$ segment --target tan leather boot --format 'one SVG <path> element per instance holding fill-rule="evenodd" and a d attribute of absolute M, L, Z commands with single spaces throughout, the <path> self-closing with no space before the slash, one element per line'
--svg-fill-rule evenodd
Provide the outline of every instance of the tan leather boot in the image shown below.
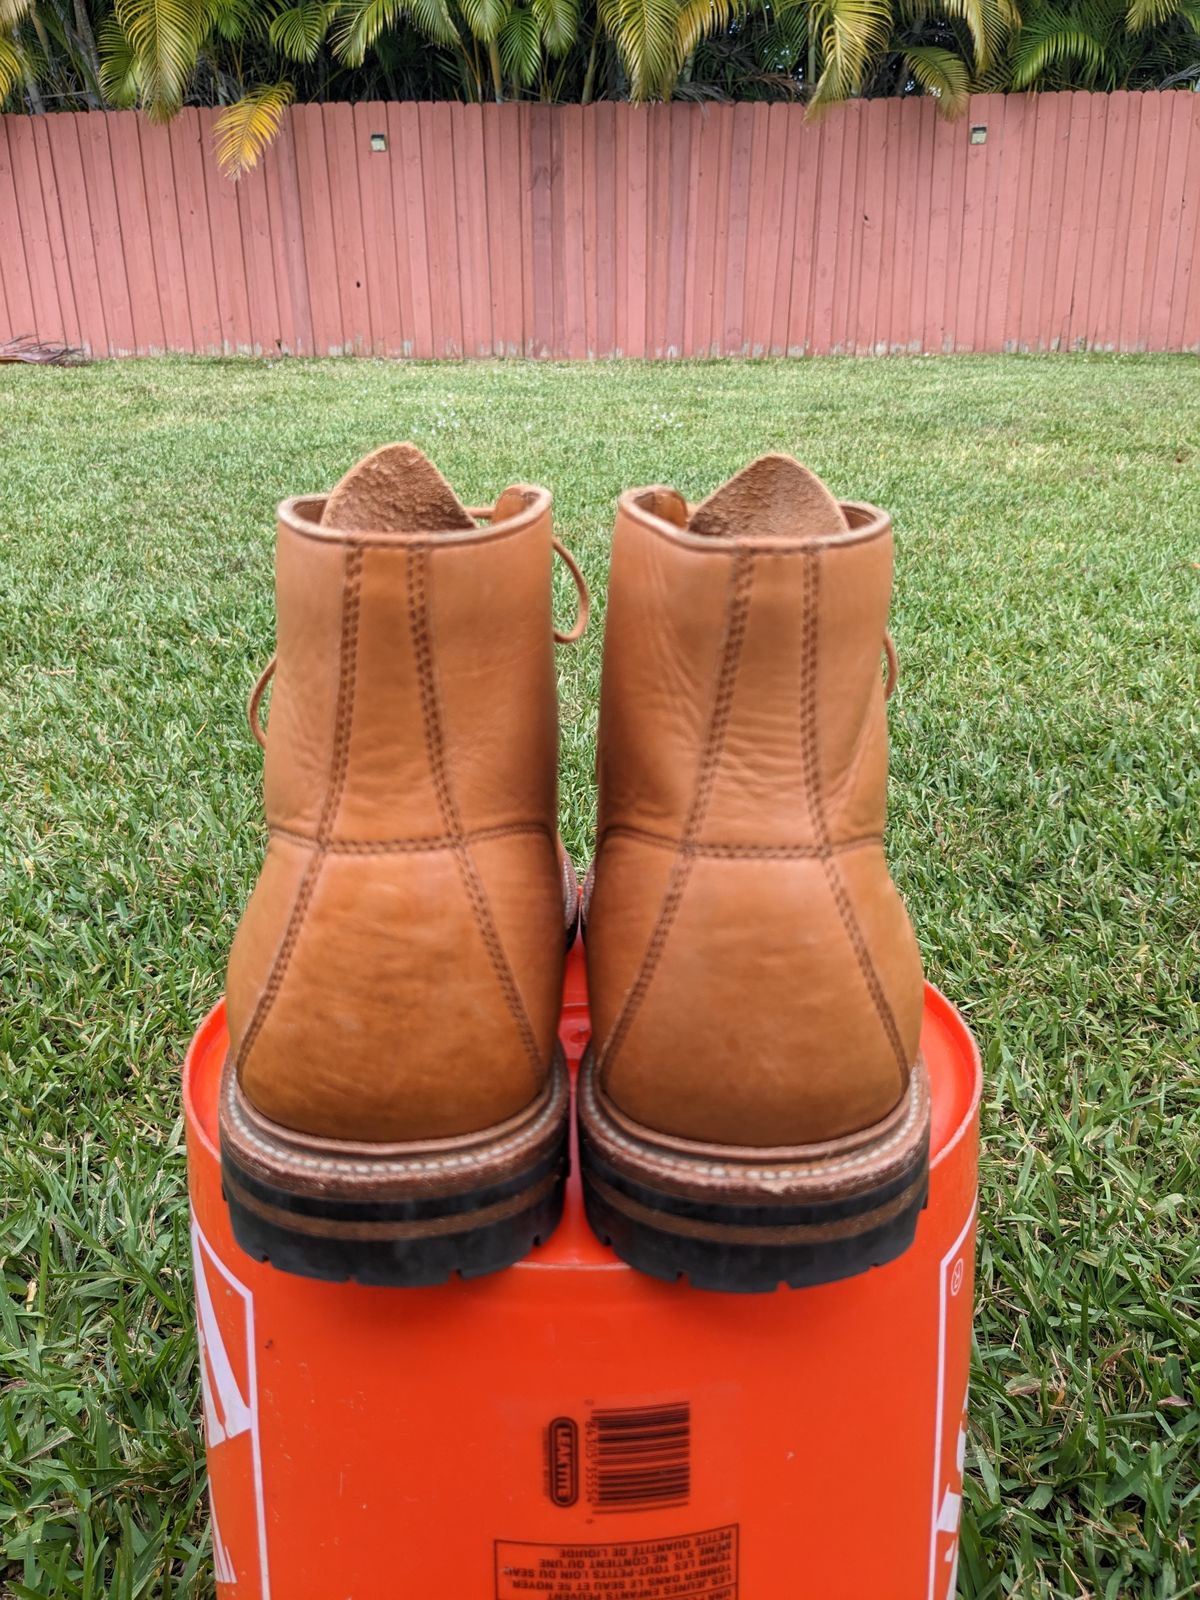
<path fill-rule="evenodd" d="M 552 1229 L 560 1213 L 567 1156 L 568 1081 L 556 1038 L 566 937 L 575 920 L 575 879 L 556 842 L 557 712 L 551 617 L 552 499 L 544 488 L 508 488 L 491 511 L 468 512 L 424 456 L 407 445 L 385 447 L 358 465 L 327 498 L 288 499 L 279 506 L 277 560 L 278 654 L 264 776 L 270 848 L 232 948 L 226 992 L 231 1045 L 219 1106 L 224 1181 L 238 1243 L 254 1255 L 300 1275 L 388 1284 L 427 1284 L 509 1265 Z"/>
<path fill-rule="evenodd" d="M 928 1083 L 917 1053 L 924 991 L 918 947 L 882 854 L 888 740 L 882 671 L 892 572 L 892 535 L 888 515 L 866 504 L 837 504 L 815 477 L 788 457 L 764 456 L 694 509 L 671 489 L 631 490 L 620 499 L 614 536 L 601 695 L 598 850 L 585 924 L 594 1043 L 579 1084 L 581 1155 L 590 1222 L 623 1258 L 645 1271 L 715 1289 L 754 1291 L 827 1282 L 893 1258 L 910 1244 L 927 1189 Z"/>

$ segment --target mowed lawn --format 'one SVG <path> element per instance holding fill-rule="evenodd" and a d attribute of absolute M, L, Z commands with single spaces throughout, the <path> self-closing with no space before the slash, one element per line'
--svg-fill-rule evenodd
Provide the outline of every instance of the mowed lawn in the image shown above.
<path fill-rule="evenodd" d="M 390 438 L 417 440 L 472 503 L 521 478 L 554 487 L 560 534 L 579 555 L 597 602 L 585 644 L 560 651 L 563 831 L 578 861 L 588 859 L 595 812 L 591 780 L 611 509 L 621 487 L 666 480 L 697 497 L 763 449 L 794 451 L 842 494 L 890 507 L 897 525 L 896 635 L 902 684 L 892 704 L 891 854 L 933 978 L 969 1016 L 986 1065 L 977 1331 L 961 1595 L 1166 1600 L 1200 1592 L 1200 1028 L 1200 368 L 1194 358 L 1063 357 L 689 365 L 423 365 L 161 361 L 65 370 L 0 368 L 0 1053 L 3 1075 L 0 1150 L 0 1593 L 74 1600 L 211 1594 L 178 1085 L 188 1033 L 219 993 L 229 942 L 263 850 L 259 754 L 242 714 L 246 691 L 273 646 L 273 506 L 282 495 L 329 486 L 360 453 Z"/>

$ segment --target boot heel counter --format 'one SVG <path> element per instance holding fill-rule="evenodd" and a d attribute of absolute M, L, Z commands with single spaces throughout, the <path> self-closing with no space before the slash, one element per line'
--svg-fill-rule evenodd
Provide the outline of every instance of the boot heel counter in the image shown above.
<path fill-rule="evenodd" d="M 435 1139 L 473 1131 L 504 1120 L 526 1107 L 544 1085 L 496 975 L 495 959 L 454 849 L 406 853 L 330 851 L 316 867 L 297 926 L 279 950 L 287 960 L 267 977 L 257 1011 L 243 1037 L 240 1075 L 244 1092 L 257 1109 L 276 1123 L 314 1136 L 367 1142 Z"/>
<path fill-rule="evenodd" d="M 242 915 L 231 946 L 226 976 L 225 997 L 231 1056 L 239 1064 L 252 1030 L 257 1031 L 257 1020 L 267 1001 L 268 991 L 278 969 L 295 910 L 312 858 L 312 850 L 305 845 L 274 834 L 269 842 L 262 869 Z"/>
<path fill-rule="evenodd" d="M 906 907 L 890 875 L 881 843 L 842 852 L 838 864 L 850 912 L 860 936 L 863 956 L 874 978 L 872 997 L 905 1085 L 919 1048 L 924 999 L 924 970 L 916 934 Z"/>
<path fill-rule="evenodd" d="M 904 1092 L 919 1033 L 921 998 L 920 968 L 910 924 L 878 853 L 868 872 L 839 883 L 843 864 L 814 853 L 798 858 L 698 857 L 690 863 L 677 910 L 648 981 L 642 966 L 624 995 L 640 993 L 635 1012 L 598 1037 L 603 1088 L 627 1115 L 646 1126 L 686 1139 L 753 1146 L 818 1142 L 858 1131 L 888 1116 Z M 606 928 L 599 940 L 603 954 L 614 931 Z M 860 926 L 859 902 L 866 902 L 865 926 Z"/>
<path fill-rule="evenodd" d="M 479 914 L 491 926 L 493 970 L 498 966 L 507 975 L 496 974 L 516 1027 L 526 1043 L 539 1085 L 552 1056 L 561 1012 L 566 954 L 566 923 L 568 888 L 573 908 L 576 894 L 573 871 L 567 884 L 554 833 L 536 824 L 473 839 L 469 852 L 484 899 Z"/>

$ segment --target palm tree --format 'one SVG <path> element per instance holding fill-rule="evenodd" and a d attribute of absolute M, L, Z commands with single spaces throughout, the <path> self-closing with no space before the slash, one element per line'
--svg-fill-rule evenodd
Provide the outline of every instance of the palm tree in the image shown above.
<path fill-rule="evenodd" d="M 747 0 L 597 0 L 597 24 L 612 42 L 630 100 L 671 99 L 686 64 L 703 40 L 727 31 L 744 13 Z"/>
<path fill-rule="evenodd" d="M 47 109 L 62 99 L 76 100 L 95 109 L 105 103 L 100 78 L 100 61 L 92 19 L 86 0 L 37 0 L 0 0 L 0 107 L 16 86 L 24 89 L 33 108 Z"/>
<path fill-rule="evenodd" d="M 406 23 L 427 41 L 448 51 L 464 98 L 505 100 L 508 91 L 529 90 L 552 69 L 552 63 L 565 57 L 575 41 L 579 23 L 578 0 L 345 0 L 328 6 L 331 46 L 338 59 L 359 68 L 387 31 Z"/>
<path fill-rule="evenodd" d="M 324 55 L 352 70 L 381 66 L 393 98 L 401 98 L 390 80 L 387 61 L 398 39 L 407 35 L 439 50 L 442 71 L 442 96 L 450 86 L 456 97 L 470 101 L 501 100 L 536 87 L 543 99 L 562 98 L 564 63 L 575 42 L 579 23 L 578 0 L 291 0 L 275 12 L 267 29 L 271 44 L 290 65 L 313 65 Z M 246 95 L 221 121 L 228 134 L 228 166 L 236 171 L 253 162 L 270 119 L 283 109 L 279 96 L 291 86 L 283 82 L 273 86 L 276 95 L 255 106 Z M 236 152 L 241 148 L 244 137 L 245 161 Z"/>
<path fill-rule="evenodd" d="M 854 96 L 926 93 L 935 97 L 941 114 L 954 117 L 965 109 L 973 84 L 994 64 L 1019 21 L 1013 0 L 773 0 L 736 30 L 751 43 L 762 94 L 789 92 L 806 100 L 815 113 Z M 714 42 L 704 53 L 703 68 L 727 44 L 727 37 Z M 742 94 L 752 75 L 743 68 L 739 75 Z"/>
<path fill-rule="evenodd" d="M 27 79 L 27 61 L 19 39 L 18 30 L 28 6 L 19 0 L 0 0 L 0 109 L 15 89 Z M 38 99 L 36 83 L 33 80 L 33 99 L 36 109 Z"/>
<path fill-rule="evenodd" d="M 790 97 L 805 100 L 814 113 L 855 95 L 934 95 L 942 114 L 956 115 L 976 89 L 1151 87 L 1200 78 L 1200 0 L 1019 0 L 970 0 L 597 0 L 584 7 L 579 0 L 0 0 L 0 105 L 20 101 L 33 111 L 69 106 L 140 106 L 152 118 L 167 119 L 188 102 L 221 106 L 218 134 L 221 165 L 234 176 L 253 164 L 277 130 L 289 101 L 363 97 L 569 100 Z"/>
<path fill-rule="evenodd" d="M 1092 0 L 1027 0 L 1022 27 L 1012 40 L 999 74 L 1004 87 L 1017 90 L 1082 88 L 1103 90 L 1158 87 L 1200 76 L 1200 4 L 1193 0 Z"/>

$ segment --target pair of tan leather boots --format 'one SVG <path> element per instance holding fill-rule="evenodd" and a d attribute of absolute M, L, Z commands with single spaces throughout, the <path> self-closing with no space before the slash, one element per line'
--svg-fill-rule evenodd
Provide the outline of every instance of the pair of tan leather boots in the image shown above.
<path fill-rule="evenodd" d="M 870 505 L 837 502 L 811 473 L 786 456 L 760 458 L 697 506 L 661 486 L 622 494 L 613 539 L 599 731 L 598 850 L 583 896 L 557 835 L 557 715 L 551 608 L 552 495 L 540 487 L 509 487 L 490 510 L 467 510 L 420 451 L 402 444 L 369 455 L 328 495 L 280 505 L 277 562 L 278 650 L 265 769 L 269 853 L 233 946 L 226 988 L 231 1044 L 219 1108 L 224 1182 L 239 1243 L 286 1272 L 378 1284 L 426 1285 L 506 1267 L 548 1236 L 560 1216 L 569 1149 L 570 1083 L 557 1036 L 565 952 L 583 915 L 593 1036 L 577 1091 L 581 1171 L 591 1227 L 635 1268 L 712 1290 L 752 1291 L 829 1282 L 894 1258 L 910 1244 L 927 1188 L 930 1095 L 918 1050 L 923 995 L 920 954 L 882 853 L 888 747 L 882 657 L 896 673 L 887 624 L 893 557 L 890 518 Z"/>

